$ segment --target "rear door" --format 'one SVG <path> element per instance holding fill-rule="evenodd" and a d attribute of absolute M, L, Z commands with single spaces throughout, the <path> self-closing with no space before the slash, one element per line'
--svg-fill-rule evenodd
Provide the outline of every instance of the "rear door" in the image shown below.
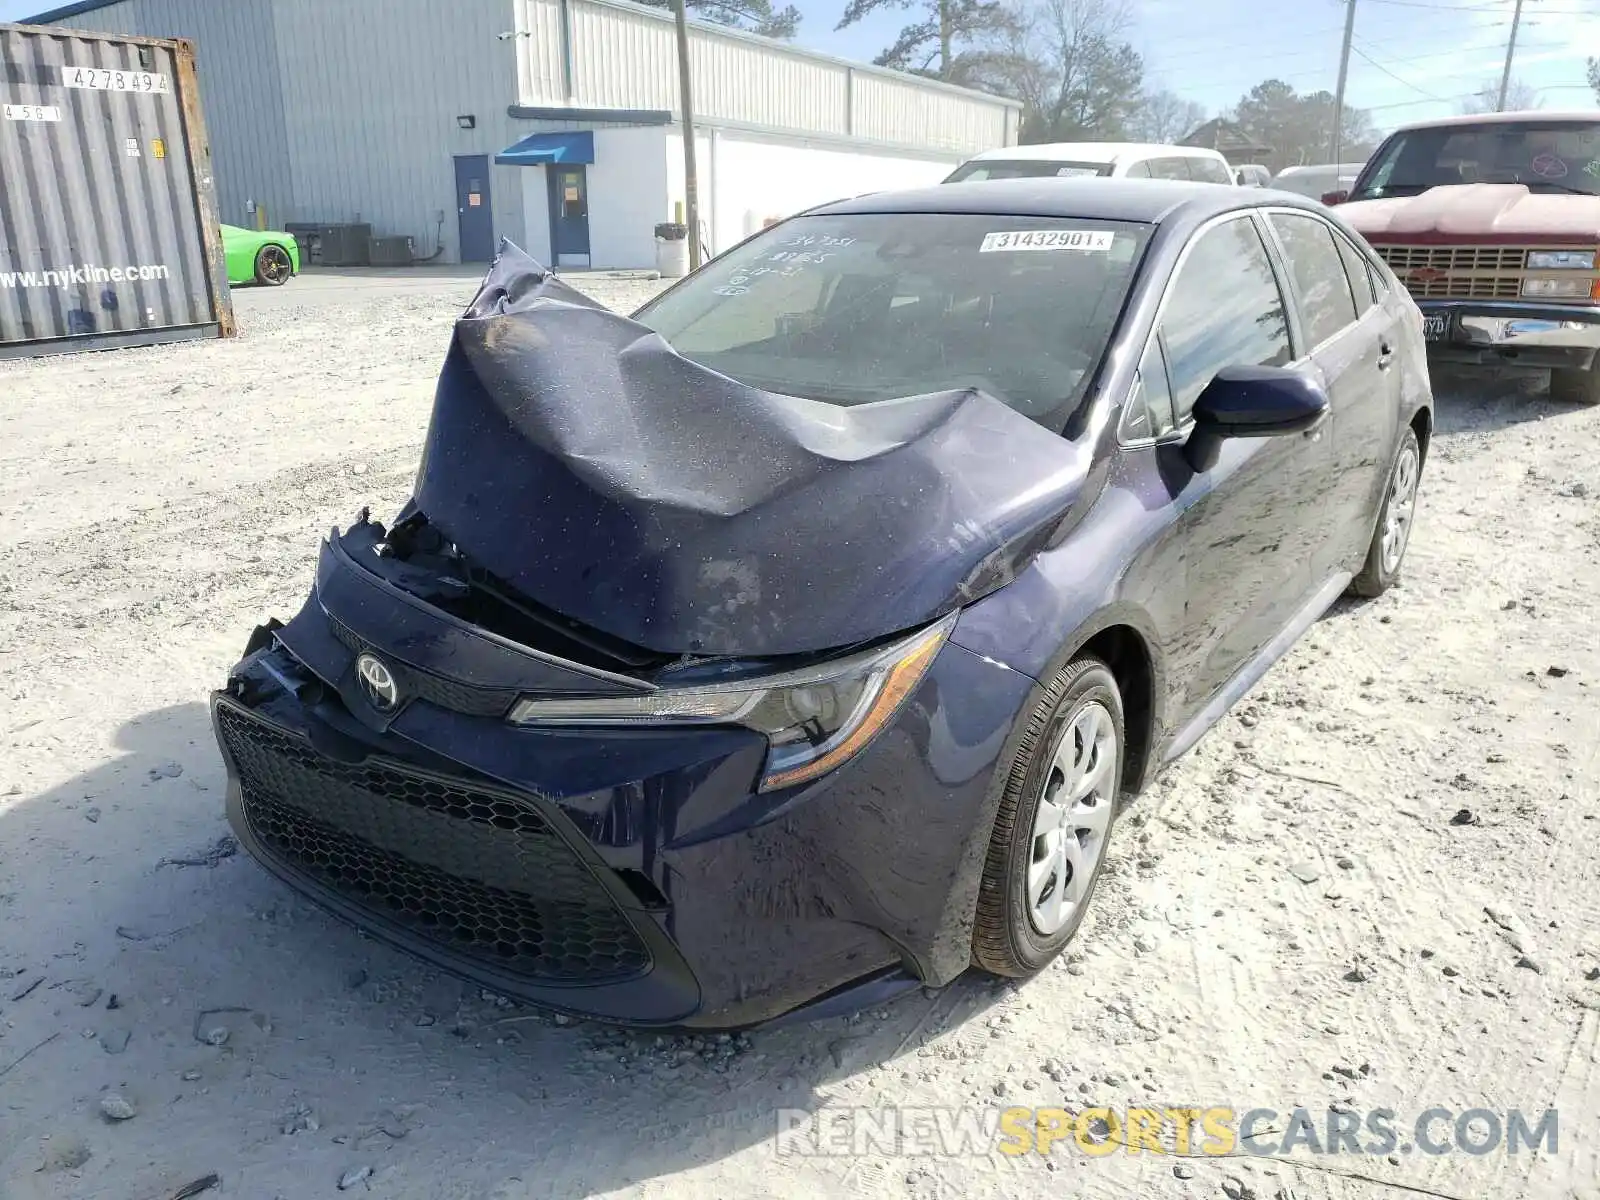
<path fill-rule="evenodd" d="M 1326 444 L 1320 434 L 1228 440 L 1211 471 L 1182 483 L 1177 534 L 1183 541 L 1187 580 L 1184 634 L 1172 675 L 1182 698 L 1178 724 L 1193 716 L 1281 630 L 1305 604 L 1313 585 L 1311 564 L 1321 551 L 1325 525 L 1320 508 L 1328 474 Z M 1246 213 L 1224 219 L 1196 234 L 1169 286 L 1157 334 L 1164 353 L 1175 430 L 1181 432 L 1191 423 L 1194 401 L 1222 368 L 1238 365 L 1291 365 L 1298 345 L 1288 297 L 1256 220 Z M 1184 475 L 1180 446 L 1173 445 L 1169 470 Z"/>
<path fill-rule="evenodd" d="M 1300 322 L 1312 358 L 1324 378 L 1332 412 L 1328 427 L 1332 472 L 1322 514 L 1327 532 L 1314 566 L 1320 580 L 1342 570 L 1356 571 L 1371 534 L 1372 496 L 1380 475 L 1386 473 L 1389 415 L 1397 411 L 1393 335 L 1389 316 L 1376 302 L 1365 270 L 1353 280 L 1339 243 L 1345 239 L 1328 223 L 1313 213 L 1286 209 L 1267 212 L 1267 220 L 1287 264 Z"/>

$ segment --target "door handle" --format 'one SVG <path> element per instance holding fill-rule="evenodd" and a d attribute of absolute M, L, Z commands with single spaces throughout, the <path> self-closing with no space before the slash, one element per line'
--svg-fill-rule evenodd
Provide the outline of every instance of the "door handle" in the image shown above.
<path fill-rule="evenodd" d="M 1388 369 L 1392 364 L 1394 357 L 1393 347 L 1389 343 L 1385 342 L 1380 345 L 1380 355 L 1378 359 L 1378 365 L 1380 369 Z"/>

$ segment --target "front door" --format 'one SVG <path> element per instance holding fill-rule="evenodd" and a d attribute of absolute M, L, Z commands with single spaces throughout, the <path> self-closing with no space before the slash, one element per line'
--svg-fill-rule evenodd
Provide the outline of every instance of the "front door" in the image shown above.
<path fill-rule="evenodd" d="M 495 244 L 489 179 L 489 158 L 485 155 L 455 157 L 456 185 L 458 208 L 460 259 L 463 263 L 488 262 L 494 259 Z"/>
<path fill-rule="evenodd" d="M 552 256 L 556 266 L 588 266 L 590 254 L 586 170 L 583 165 L 553 165 L 548 168 Z"/>
<path fill-rule="evenodd" d="M 1276 211 L 1267 218 L 1289 266 L 1305 336 L 1328 392 L 1331 412 L 1332 474 L 1326 509 L 1327 533 L 1324 554 L 1315 565 L 1322 579 L 1342 570 L 1358 571 L 1371 536 L 1383 483 L 1387 480 L 1399 405 L 1398 382 L 1393 368 L 1395 337 L 1390 314 L 1376 304 L 1367 272 L 1352 273 L 1344 255 L 1349 254 L 1361 265 L 1362 255 L 1320 217 L 1304 212 Z"/>
<path fill-rule="evenodd" d="M 1180 689 L 1179 723 L 1197 713 L 1295 617 L 1313 587 L 1312 563 L 1323 550 L 1329 442 L 1319 433 L 1227 441 L 1212 469 L 1189 479 L 1173 446 L 1169 475 L 1182 481 L 1178 533 L 1185 543 L 1187 605 L 1183 643 L 1172 666 L 1172 683 Z M 1187 424 L 1196 398 L 1222 368 L 1235 365 L 1287 366 L 1293 361 L 1287 305 L 1266 247 L 1251 217 L 1235 217 L 1198 234 L 1172 283 L 1162 321 L 1176 427 Z"/>

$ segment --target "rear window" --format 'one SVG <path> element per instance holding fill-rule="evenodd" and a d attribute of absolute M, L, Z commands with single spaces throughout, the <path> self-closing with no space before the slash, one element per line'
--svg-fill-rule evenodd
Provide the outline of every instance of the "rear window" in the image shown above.
<path fill-rule="evenodd" d="M 1022 178 L 1105 176 L 1111 173 L 1111 164 L 1078 161 L 1016 160 L 980 160 L 964 163 L 943 181 L 947 183 Z"/>
<path fill-rule="evenodd" d="M 1417 194 L 1437 186 L 1477 183 L 1521 183 L 1534 190 L 1600 195 L 1600 122 L 1530 120 L 1423 128 L 1397 134 L 1381 148 L 1358 183 L 1352 198 L 1367 199 Z"/>
<path fill-rule="evenodd" d="M 1197 156 L 1189 160 L 1190 175 L 1195 180 L 1230 185 L 1234 183 L 1227 167 L 1215 159 Z"/>
<path fill-rule="evenodd" d="M 763 389 L 846 406 L 955 388 L 977 388 L 1036 420 L 1058 427 L 1080 402 L 1105 352 L 1150 234 L 1150 226 L 1127 222 L 961 214 L 853 214 L 795 218 L 734 249 L 639 311 L 634 318 L 663 335 L 679 353 L 713 370 Z"/>

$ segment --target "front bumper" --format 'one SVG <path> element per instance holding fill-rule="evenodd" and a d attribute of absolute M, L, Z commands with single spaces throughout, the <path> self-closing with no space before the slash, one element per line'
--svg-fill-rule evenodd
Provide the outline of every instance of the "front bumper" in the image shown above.
<path fill-rule="evenodd" d="M 760 1023 L 866 983 L 872 996 L 920 982 L 944 984 L 966 968 L 997 761 L 1033 681 L 948 644 L 892 724 L 862 753 L 826 778 L 786 793 L 755 793 L 766 741 L 748 730 L 534 729 L 506 724 L 504 694 L 485 688 L 510 646 L 470 645 L 463 629 L 424 630 L 430 606 L 387 587 L 331 543 L 325 549 L 316 592 L 291 624 L 262 630 L 213 703 L 213 720 L 228 772 L 228 811 L 240 841 L 274 873 L 324 907 L 424 959 L 502 994 L 578 1015 L 633 1024 L 729 1028 Z M 375 714 L 355 678 L 356 647 L 378 651 L 400 670 L 412 698 L 395 714 Z"/>
<path fill-rule="evenodd" d="M 1425 318 L 1444 318 L 1443 339 L 1428 341 L 1429 355 L 1439 361 L 1476 364 L 1509 363 L 1537 367 L 1590 369 L 1600 348 L 1600 307 L 1558 305 L 1521 301 L 1425 300 L 1417 302 Z"/>

